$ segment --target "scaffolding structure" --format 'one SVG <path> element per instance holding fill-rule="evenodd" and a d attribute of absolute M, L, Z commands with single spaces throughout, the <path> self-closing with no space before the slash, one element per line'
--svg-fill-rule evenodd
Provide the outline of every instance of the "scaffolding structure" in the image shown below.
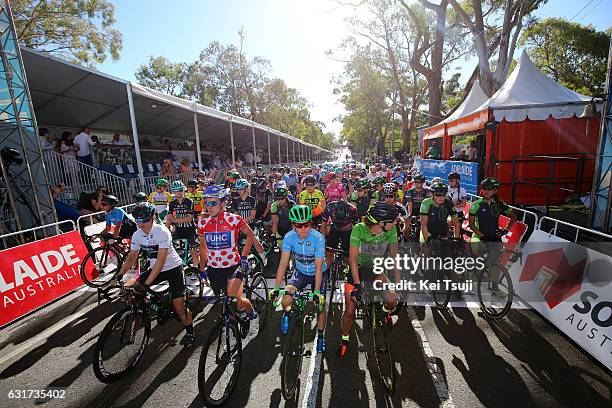
<path fill-rule="evenodd" d="M 0 152 L 0 234 L 24 230 L 56 222 L 57 220 L 44 163 L 28 85 L 16 36 L 9 1 L 5 0 L 0 6 Z M 19 244 L 28 241 L 28 236 L 18 235 L 14 237 Z M 54 233 L 50 230 L 42 229 L 36 233 L 45 237 Z M 2 246 L 8 246 L 5 241 Z"/>
<path fill-rule="evenodd" d="M 600 141 L 597 152 L 596 161 L 595 174 L 591 196 L 591 200 L 590 223 L 591 227 L 599 229 L 604 232 L 609 233 L 612 231 L 612 153 L 612 39 L 611 37 L 608 57 L 608 61 L 606 85 L 606 92 L 602 114 Z"/>

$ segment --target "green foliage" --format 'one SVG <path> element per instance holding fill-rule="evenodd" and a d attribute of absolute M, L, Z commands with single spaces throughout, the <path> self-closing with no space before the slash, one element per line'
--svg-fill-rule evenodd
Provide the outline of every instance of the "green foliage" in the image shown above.
<path fill-rule="evenodd" d="M 122 46 L 122 35 L 118 30 L 113 28 L 115 21 L 115 7 L 109 0 L 11 0 L 11 7 L 18 37 L 21 44 L 41 52 L 47 52 L 65 59 L 90 66 L 94 66 L 105 61 L 109 54 L 113 60 L 118 60 Z"/>
<path fill-rule="evenodd" d="M 548 18 L 530 25 L 523 33 L 520 39 L 520 44 L 524 45 L 535 64 L 544 72 L 563 85 L 578 92 L 589 95 L 598 95 L 604 92 L 609 42 L 609 36 L 606 32 L 598 31 L 591 25 L 583 25 L 571 22 L 561 18 Z"/>
<path fill-rule="evenodd" d="M 240 41 L 238 45 L 224 45 L 216 41 L 210 43 L 200 54 L 198 60 L 190 63 L 178 63 L 172 62 L 163 57 L 150 57 L 149 62 L 140 66 L 135 75 L 139 83 L 162 92 L 181 97 L 239 116 L 253 120 L 259 123 L 284 132 L 305 141 L 330 150 L 334 147 L 334 134 L 323 132 L 323 124 L 312 120 L 310 116 L 309 103 L 295 88 L 288 87 L 282 79 L 268 77 L 272 70 L 269 60 L 259 57 L 249 58 L 243 50 L 245 34 L 243 30 L 239 31 Z"/>

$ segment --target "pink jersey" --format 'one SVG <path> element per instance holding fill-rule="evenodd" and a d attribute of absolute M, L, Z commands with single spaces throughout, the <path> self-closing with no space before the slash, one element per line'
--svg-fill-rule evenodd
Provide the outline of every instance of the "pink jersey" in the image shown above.
<path fill-rule="evenodd" d="M 342 184 L 341 183 L 336 181 L 334 186 L 331 184 L 328 185 L 325 191 L 325 194 L 329 202 L 337 200 L 342 198 L 342 196 L 345 192 L 345 190 Z"/>
<path fill-rule="evenodd" d="M 202 218 L 198 221 L 198 233 L 200 237 L 204 237 L 208 251 L 208 266 L 215 268 L 227 268 L 237 265 L 240 261 L 240 254 L 237 247 L 237 243 L 239 231 L 246 226 L 244 219 L 238 215 L 226 212 L 221 212 L 218 216 L 214 218 L 210 216 Z"/>

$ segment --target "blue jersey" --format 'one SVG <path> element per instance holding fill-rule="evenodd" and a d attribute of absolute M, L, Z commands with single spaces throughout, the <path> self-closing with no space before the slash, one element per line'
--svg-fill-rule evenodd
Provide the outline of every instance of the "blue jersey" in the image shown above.
<path fill-rule="evenodd" d="M 302 240 L 294 230 L 288 232 L 283 239 L 282 250 L 294 253 L 296 268 L 302 274 L 311 276 L 316 274 L 315 261 L 316 258 L 321 258 L 323 261 L 322 271 L 326 271 L 325 256 L 325 240 L 323 235 L 318 231 L 311 229 L 306 239 Z"/>
<path fill-rule="evenodd" d="M 125 218 L 127 217 L 127 214 L 123 209 L 116 207 L 115 208 L 109 212 L 106 212 L 105 218 L 106 224 L 107 226 L 116 225 L 119 223 L 123 223 Z"/>
<path fill-rule="evenodd" d="M 283 176 L 283 179 L 286 183 L 288 187 L 293 186 L 297 186 L 298 180 L 297 175 L 290 175 L 288 174 Z"/>

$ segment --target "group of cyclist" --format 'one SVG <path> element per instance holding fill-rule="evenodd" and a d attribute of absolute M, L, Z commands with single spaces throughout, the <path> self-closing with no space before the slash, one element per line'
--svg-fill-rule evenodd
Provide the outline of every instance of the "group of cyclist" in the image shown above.
<path fill-rule="evenodd" d="M 181 260 L 172 244 L 173 239 L 187 240 L 195 267 L 199 267 L 201 279 L 206 280 L 215 293 L 224 292 L 237 299 L 237 310 L 251 320 L 257 319 L 257 313 L 243 293 L 242 281 L 249 268 L 248 255 L 254 251 L 266 265 L 267 260 L 263 246 L 254 233 L 253 227 L 264 228 L 278 239 L 271 244 L 278 245 L 280 253 L 274 288 L 269 296 L 276 301 L 290 264 L 295 271 L 284 289 L 289 292 L 312 288 L 312 299 L 319 307 L 317 352 L 325 351 L 325 304 L 327 273 L 333 253 L 329 248 L 341 249 L 346 255 L 345 308 L 342 319 L 342 332 L 338 352 L 342 357 L 347 353 L 349 335 L 355 316 L 355 301 L 374 280 L 399 280 L 398 269 L 381 274 L 372 273 L 376 257 L 396 257 L 400 242 L 411 240 L 421 242 L 425 252 L 430 239 L 461 238 L 463 231 L 459 222 L 467 197 L 458 173 L 448 174 L 448 185 L 437 178 L 426 184 L 426 178 L 412 167 L 402 165 L 369 172 L 358 165 L 324 168 L 305 166 L 301 168 L 272 167 L 266 175 L 261 165 L 242 176 L 237 170 L 227 171 L 224 182 L 217 184 L 202 171 L 185 185 L 180 181 L 169 182 L 163 178 L 157 179 L 154 191 L 149 194 L 139 193 L 134 197 L 136 204 L 130 216 L 117 207 L 117 198 L 107 194 L 100 200 L 107 213 L 105 234 L 113 227 L 113 237 L 130 239 L 130 252 L 119 274 L 118 279 L 133 267 L 141 250 L 150 258 L 150 269 L 138 278 L 135 288 L 143 291 L 156 282 L 168 281 L 174 308 L 185 328 L 184 344 L 193 346 L 194 338 L 191 312 L 183 305 L 186 294 L 182 273 Z M 469 223 L 473 241 L 498 242 L 516 220 L 514 213 L 496 194 L 501 184 L 493 178 L 487 178 L 481 183 L 483 197 L 470 205 Z M 286 294 L 282 297 L 281 333 L 287 333 L 293 297 Z M 383 295 L 383 312 L 390 313 L 398 306 L 395 294 L 387 290 Z M 500 214 L 509 215 L 510 222 L 505 230 L 499 231 L 498 218 Z"/>

